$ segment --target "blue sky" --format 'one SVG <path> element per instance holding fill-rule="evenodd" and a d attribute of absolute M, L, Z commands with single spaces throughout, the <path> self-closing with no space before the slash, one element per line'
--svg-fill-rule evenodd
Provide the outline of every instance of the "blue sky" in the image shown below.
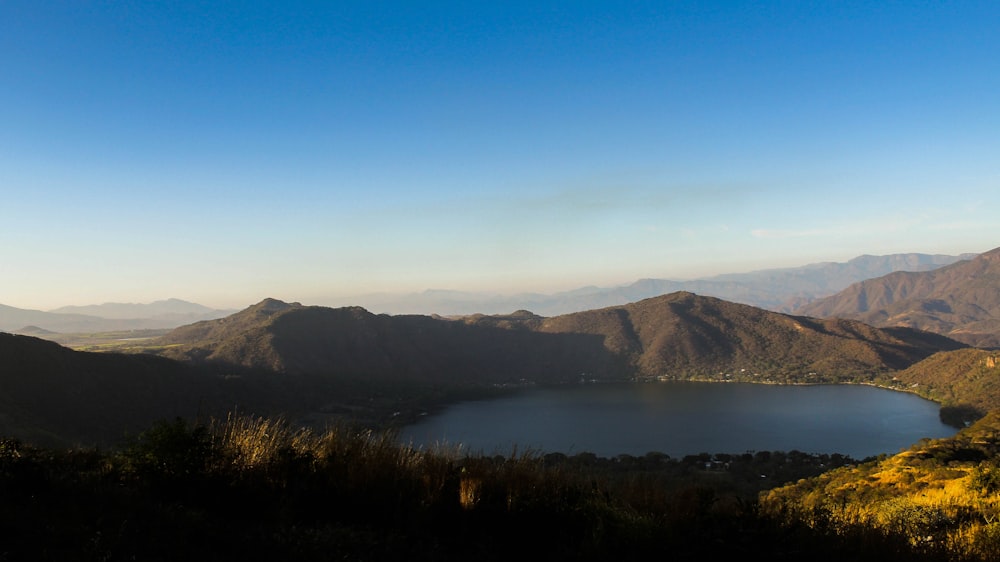
<path fill-rule="evenodd" d="M 314 303 L 373 292 L 436 289 L 545 292 L 591 285 L 616 285 L 647 277 L 679 279 L 900 252 L 960 254 L 1000 247 L 1000 4 L 993 2 L 217 2 L 72 2 L 0 1 L 0 303 L 24 308 L 181 298 L 219 307 L 243 307 L 266 297 Z"/>

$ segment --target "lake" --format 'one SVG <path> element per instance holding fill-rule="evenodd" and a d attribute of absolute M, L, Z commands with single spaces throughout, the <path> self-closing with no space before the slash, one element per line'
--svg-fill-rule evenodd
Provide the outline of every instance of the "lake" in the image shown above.
<path fill-rule="evenodd" d="M 659 382 L 651 383 L 602 383 L 553 388 L 533 387 L 502 398 L 458 403 L 401 430 L 400 439 L 405 443 L 425 447 L 461 444 L 468 453 L 507 454 L 516 451 L 560 452 L 570 455 L 587 451 L 606 458 L 624 454 L 640 456 L 650 452 L 662 452 L 676 458 L 705 452 L 738 454 L 750 451 L 799 451 L 809 453 L 839 453 L 858 459 L 883 453 L 894 454 L 924 438 L 939 438 L 954 435 L 958 430 L 939 421 L 939 405 L 912 394 L 862 385 L 812 385 L 794 386 L 730 383 Z"/>

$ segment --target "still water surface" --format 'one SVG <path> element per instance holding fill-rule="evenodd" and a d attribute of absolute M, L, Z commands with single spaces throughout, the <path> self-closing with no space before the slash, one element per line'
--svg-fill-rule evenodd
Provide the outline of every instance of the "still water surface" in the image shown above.
<path fill-rule="evenodd" d="M 839 453 L 859 459 L 884 453 L 894 454 L 923 438 L 951 437 L 957 430 L 940 422 L 937 404 L 911 394 L 865 386 L 851 385 L 788 386 L 726 383 L 661 382 L 592 384 L 555 388 L 532 388 L 504 398 L 459 403 L 401 430 L 400 439 L 418 446 L 461 445 L 469 452 L 501 454 L 527 450 L 571 454 L 590 452 L 605 458 L 625 454 L 639 456 L 655 450 L 677 458 L 702 452 L 735 454 L 750 451 L 800 451 L 810 453 Z"/>

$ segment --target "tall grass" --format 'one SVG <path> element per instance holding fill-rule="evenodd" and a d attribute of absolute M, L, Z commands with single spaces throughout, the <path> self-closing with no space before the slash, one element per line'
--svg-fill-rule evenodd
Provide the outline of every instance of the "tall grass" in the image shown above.
<path fill-rule="evenodd" d="M 225 420 L 212 419 L 209 424 L 209 432 L 215 449 L 230 469 L 240 472 L 252 471 L 273 464 L 281 457 L 289 454 L 306 455 L 316 448 L 317 438 L 308 430 L 292 430 L 281 418 L 273 419 L 262 417 L 242 416 L 230 413 Z"/>
<path fill-rule="evenodd" d="M 203 560 L 508 560 L 514 558 L 557 560 L 600 560 L 697 559 L 767 553 L 774 559 L 930 560 L 926 551 L 901 538 L 870 526 L 852 535 L 825 532 L 790 509 L 776 515 L 760 512 L 752 496 L 732 494 L 731 472 L 705 474 L 703 461 L 682 462 L 654 456 L 608 459 L 585 455 L 573 457 L 514 450 L 504 455 L 469 454 L 456 447 L 417 448 L 399 443 L 396 434 L 340 425 L 321 432 L 295 427 L 283 420 L 233 414 L 201 424 L 178 420 L 155 425 L 117 452 L 60 453 L 35 449 L 13 441 L 0 441 L 0 530 L 9 532 L 0 545 L 0 559 Z M 965 530 L 965 539 L 983 548 L 952 551 L 975 554 L 997 544 L 997 523 L 985 521 Z M 927 513 L 900 504 L 893 522 L 903 524 Z M 733 464 L 744 462 L 759 486 L 761 456 L 731 459 Z M 991 483 L 992 472 L 981 473 L 978 480 Z M 39 557 L 39 544 L 55 550 Z"/>

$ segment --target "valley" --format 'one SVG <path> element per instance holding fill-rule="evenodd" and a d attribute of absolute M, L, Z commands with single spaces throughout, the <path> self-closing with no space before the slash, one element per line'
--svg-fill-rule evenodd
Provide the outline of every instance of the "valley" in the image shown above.
<path fill-rule="evenodd" d="M 6 337 L 6 402 L 11 405 L 2 422 L 7 433 L 30 426 L 62 443 L 114 443 L 126 429 L 89 420 L 114 417 L 117 406 L 104 397 L 126 395 L 101 389 L 137 367 L 156 362 L 157 379 L 129 378 L 129 384 L 147 388 L 145 396 L 125 400 L 130 407 L 147 415 L 134 417 L 129 432 L 158 419 L 199 411 L 216 414 L 237 408 L 248 413 L 285 416 L 318 428 L 326 421 L 350 419 L 377 427 L 392 427 L 458 399 L 496 393 L 528 384 L 573 384 L 583 379 L 599 381 L 688 380 L 783 384 L 862 383 L 911 392 L 942 404 L 942 420 L 961 428 L 998 406 L 988 363 L 992 352 L 948 337 L 946 333 L 886 322 L 882 328 L 847 318 L 789 314 L 682 291 L 624 304 L 552 316 L 522 310 L 511 313 L 456 316 L 375 314 L 361 307 L 332 308 L 266 299 L 241 311 L 172 328 L 58 334 L 41 326 L 22 331 L 61 344 L 59 348 L 32 343 L 31 337 Z M 992 293 L 959 288 L 957 279 L 970 278 L 970 287 L 989 286 L 998 262 L 998 249 L 969 259 L 948 261 L 936 269 L 904 274 L 932 279 L 950 275 L 951 301 L 983 302 L 987 311 Z M 23 409 L 28 396 L 48 393 L 73 393 L 87 400 L 53 399 L 63 413 L 56 419 Z M 210 313 L 208 308 L 174 299 L 145 307 L 159 314 Z M 110 305 L 102 309 L 119 316 L 133 315 L 145 305 Z M 101 307 L 76 307 L 55 314 L 93 313 Z M 190 398 L 156 401 L 153 394 Z M 850 285 L 843 295 L 858 291 Z"/>
<path fill-rule="evenodd" d="M 153 349 L 148 345 L 151 340 L 166 335 L 171 329 L 147 329 L 84 333 L 76 333 L 36 332 L 30 329 L 22 329 L 15 332 L 21 335 L 33 336 L 48 340 L 77 351 L 114 352 L 149 352 Z"/>
<path fill-rule="evenodd" d="M 683 290 L 618 305 L 546 317 L 531 311 L 453 316 L 376 314 L 358 306 L 335 308 L 265 299 L 243 310 L 174 327 L 62 334 L 39 327 L 0 335 L 0 484 L 9 488 L 39 485 L 25 474 L 57 474 L 68 498 L 105 485 L 92 479 L 97 462 L 127 486 L 115 493 L 117 518 L 150 502 L 169 503 L 181 514 L 190 506 L 211 517 L 232 517 L 179 491 L 191 487 L 225 495 L 218 481 L 270 505 L 293 501 L 282 509 L 321 525 L 287 543 L 258 540 L 263 549 L 365 549 L 382 524 L 347 512 L 325 515 L 278 490 L 290 486 L 278 473 L 312 481 L 310 492 L 340 502 L 374 501 L 377 513 L 424 518 L 433 529 L 388 523 L 400 541 L 380 555 L 394 556 L 428 531 L 442 553 L 469 546 L 441 525 L 463 524 L 480 541 L 490 541 L 486 520 L 526 535 L 535 515 L 580 531 L 568 513 L 597 508 L 589 517 L 644 538 L 626 549 L 613 532 L 591 542 L 573 534 L 574 560 L 584 552 L 685 553 L 692 556 L 768 551 L 779 557 L 817 548 L 857 559 L 957 560 L 985 562 L 996 545 L 990 541 L 997 413 L 1000 409 L 1000 352 L 988 345 L 990 297 L 997 250 L 932 271 L 908 274 L 934 279 L 968 277 L 969 283 L 934 281 L 948 289 L 951 309 L 978 304 L 984 315 L 968 317 L 980 335 L 959 340 L 957 322 L 882 321 L 879 326 L 843 315 L 815 316 L 778 312 Z M 940 404 L 940 419 L 959 431 L 954 437 L 918 439 L 907 451 L 863 459 L 796 451 L 712 451 L 676 459 L 662 453 L 608 455 L 531 452 L 491 455 L 461 454 L 449 449 L 410 449 L 392 439 L 403 426 L 456 402 L 508 396 L 522 388 L 625 384 L 668 385 L 660 380 L 779 385 L 860 384 L 912 393 Z M 386 478 L 358 481 L 354 492 L 324 483 L 325 473 L 350 470 L 329 457 L 336 442 L 350 447 L 356 461 L 371 447 L 368 469 Z M 412 477 L 423 498 L 405 506 L 379 503 L 384 494 L 409 497 L 395 486 Z M 754 534 L 723 537 L 710 531 L 709 523 L 731 529 L 755 528 Z M 524 482 L 541 482 L 556 495 L 524 496 Z M 207 532 L 198 521 L 171 522 L 181 534 Z M 603 487 L 602 497 L 574 503 L 587 496 L 579 478 Z M 470 470 L 477 475 L 475 493 L 451 478 Z M 241 530 L 215 522 L 232 549 Z M 291 533 L 288 520 L 270 519 L 267 532 Z M 228 422 L 249 432 L 238 449 Z M 649 529 L 689 530 L 669 540 Z M 141 552 L 156 541 L 128 543 L 129 552 Z M 817 494 L 844 499 L 839 506 L 817 500 Z M 863 477 L 870 491 L 853 491 Z M 689 519 L 664 516 L 680 509 Z M 760 472 L 757 480 L 746 480 L 747 470 Z M 150 513 L 149 524 L 169 524 Z M 861 294 L 851 285 L 842 294 Z M 11 509 L 30 509 L 18 500 Z M 819 509 L 833 519 L 816 519 Z M 913 539 L 934 536 L 932 544 Z"/>

